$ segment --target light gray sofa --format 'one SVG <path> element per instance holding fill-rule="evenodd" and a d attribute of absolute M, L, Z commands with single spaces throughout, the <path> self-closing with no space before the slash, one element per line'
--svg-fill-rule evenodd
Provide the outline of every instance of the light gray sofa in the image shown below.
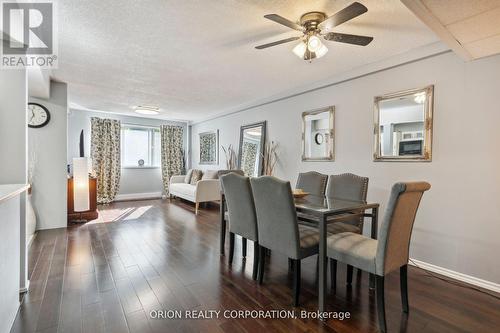
<path fill-rule="evenodd" d="M 195 214 L 198 214 L 199 203 L 203 202 L 216 201 L 220 200 L 221 195 L 220 192 L 220 182 L 217 175 L 217 170 L 207 170 L 200 181 L 199 179 L 194 185 L 188 181 L 187 183 L 186 175 L 179 175 L 170 177 L 169 191 L 170 197 L 175 196 L 189 201 L 195 203 Z"/>

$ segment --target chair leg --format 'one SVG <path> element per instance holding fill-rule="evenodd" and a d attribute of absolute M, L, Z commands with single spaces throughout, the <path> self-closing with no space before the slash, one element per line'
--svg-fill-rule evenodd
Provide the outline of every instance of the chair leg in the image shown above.
<path fill-rule="evenodd" d="M 242 238 L 242 257 L 245 258 L 246 258 L 247 252 L 247 239 L 243 237 Z"/>
<path fill-rule="evenodd" d="M 258 283 L 261 284 L 263 283 L 264 270 L 266 254 L 266 250 L 264 247 L 260 246 L 259 247 L 259 266 L 258 279 Z"/>
<path fill-rule="evenodd" d="M 402 307 L 404 312 L 407 313 L 409 312 L 408 292 L 407 277 L 407 265 L 403 265 L 405 266 L 400 267 L 400 285 L 401 293 Z"/>
<path fill-rule="evenodd" d="M 384 278 L 385 277 L 376 275 L 376 290 L 377 306 L 378 318 L 380 330 L 382 332 L 386 332 L 386 323 L 385 308 L 384 287 Z"/>
<path fill-rule="evenodd" d="M 229 234 L 229 254 L 228 261 L 229 265 L 231 265 L 233 261 L 234 253 L 235 238 L 235 234 L 231 232 Z"/>
<path fill-rule="evenodd" d="M 347 265 L 347 277 L 346 279 L 347 285 L 351 285 L 352 284 L 353 270 L 353 266 L 349 265 Z"/>
<path fill-rule="evenodd" d="M 293 259 L 289 258 L 288 259 L 288 273 L 292 272 L 293 270 Z"/>
<path fill-rule="evenodd" d="M 195 205 L 195 215 L 198 215 L 199 206 L 199 202 L 196 202 Z"/>
<path fill-rule="evenodd" d="M 331 283 L 331 287 L 334 292 L 336 291 L 336 283 L 337 265 L 337 260 L 330 258 L 330 265 Z"/>
<path fill-rule="evenodd" d="M 259 257 L 259 247 L 258 242 L 254 242 L 254 254 L 253 271 L 252 278 L 253 280 L 257 280 L 258 273 Z"/>
<path fill-rule="evenodd" d="M 301 260 L 299 259 L 295 259 L 297 260 L 293 260 L 294 279 L 293 292 L 293 306 L 297 307 L 299 304 L 300 287 L 301 281 Z"/>

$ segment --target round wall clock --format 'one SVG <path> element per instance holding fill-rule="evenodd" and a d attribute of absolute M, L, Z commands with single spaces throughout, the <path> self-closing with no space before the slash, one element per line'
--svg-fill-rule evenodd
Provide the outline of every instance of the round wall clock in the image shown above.
<path fill-rule="evenodd" d="M 40 104 L 36 103 L 28 103 L 28 127 L 33 128 L 39 128 L 43 127 L 49 123 L 50 119 L 50 113 L 46 107 Z"/>
<path fill-rule="evenodd" d="M 323 134 L 319 133 L 317 133 L 314 138 L 317 145 L 320 145 L 324 142 L 324 138 Z"/>

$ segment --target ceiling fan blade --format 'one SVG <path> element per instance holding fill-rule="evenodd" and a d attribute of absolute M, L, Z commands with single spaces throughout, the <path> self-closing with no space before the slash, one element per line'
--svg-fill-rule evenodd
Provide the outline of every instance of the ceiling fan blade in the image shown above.
<path fill-rule="evenodd" d="M 373 37 L 364 36 L 338 33 L 330 32 L 331 33 L 327 33 L 323 36 L 326 40 L 344 43 L 365 46 L 369 44 L 373 39 Z"/>
<path fill-rule="evenodd" d="M 329 17 L 320 23 L 318 26 L 321 30 L 325 30 L 327 31 L 337 26 L 358 16 L 368 11 L 368 9 L 363 5 L 355 1 L 354 3 L 334 14 Z"/>
<path fill-rule="evenodd" d="M 257 49 L 263 49 L 277 45 L 281 44 L 286 43 L 300 39 L 302 37 L 292 37 L 285 39 L 269 43 L 261 45 L 254 47 Z"/>
<path fill-rule="evenodd" d="M 305 29 L 300 25 L 285 18 L 279 15 L 275 14 L 266 14 L 268 15 L 264 15 L 264 17 L 275 22 L 295 30 L 302 31 Z"/>

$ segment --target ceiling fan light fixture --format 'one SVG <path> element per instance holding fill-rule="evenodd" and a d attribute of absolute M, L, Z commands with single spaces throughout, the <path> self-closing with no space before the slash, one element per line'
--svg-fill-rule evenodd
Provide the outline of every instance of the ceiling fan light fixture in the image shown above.
<path fill-rule="evenodd" d="M 316 52 L 323 46 L 324 46 L 320 39 L 315 35 L 313 35 L 309 37 L 307 41 L 307 47 L 310 52 Z"/>
<path fill-rule="evenodd" d="M 320 58 L 324 56 L 328 51 L 328 49 L 323 43 L 320 48 L 315 52 L 316 56 L 316 58 Z"/>
<path fill-rule="evenodd" d="M 300 43 L 296 45 L 293 49 L 293 53 L 298 57 L 301 59 L 303 59 L 307 49 L 307 44 L 303 41 L 300 42 Z"/>

